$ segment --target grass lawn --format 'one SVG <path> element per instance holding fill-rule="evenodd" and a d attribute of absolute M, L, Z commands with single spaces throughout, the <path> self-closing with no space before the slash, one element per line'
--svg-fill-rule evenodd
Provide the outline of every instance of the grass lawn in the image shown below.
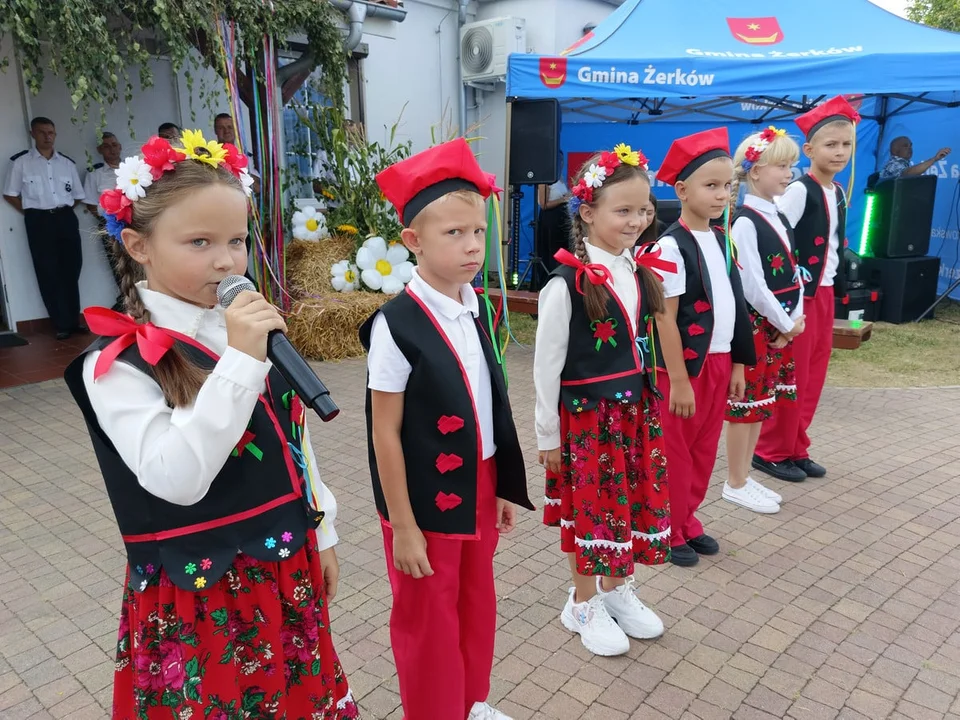
<path fill-rule="evenodd" d="M 856 350 L 833 350 L 827 385 L 841 387 L 914 387 L 960 385 L 960 303 L 947 300 L 936 309 L 936 319 L 918 324 L 911 323 L 899 325 L 876 323 L 870 340 Z M 514 336 L 524 345 L 533 345 L 536 331 L 536 321 L 526 314 L 513 313 L 510 320 Z"/>

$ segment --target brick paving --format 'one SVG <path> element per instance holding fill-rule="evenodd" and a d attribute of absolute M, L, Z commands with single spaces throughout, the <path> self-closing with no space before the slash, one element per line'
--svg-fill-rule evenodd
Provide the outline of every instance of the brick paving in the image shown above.
<path fill-rule="evenodd" d="M 866 720 L 960 718 L 960 388 L 909 390 L 827 389 L 814 430 L 816 457 L 830 468 L 829 478 L 796 485 L 771 481 L 786 499 L 781 514 L 761 517 L 718 500 L 725 459 L 721 456 L 703 515 L 709 530 L 722 541 L 722 554 L 686 571 L 672 566 L 638 572 L 642 598 L 663 616 L 668 631 L 656 642 L 634 642 L 626 657 L 592 659 L 557 620 L 569 580 L 555 530 L 542 527 L 539 514 L 525 513 L 515 534 L 502 542 L 496 559 L 500 621 L 491 701 L 518 720 L 773 718 Z M 0 717 L 4 719 L 108 718 L 123 561 L 119 537 L 80 415 L 61 380 L 0 391 Z M 362 406 L 364 370 L 361 360 L 318 366 L 344 412 L 332 425 L 310 422 L 324 477 L 338 497 L 342 585 L 332 610 L 338 648 L 366 720 L 402 718 L 388 635 L 389 591 L 367 472 Z M 542 480 L 535 456 L 530 351 L 512 348 L 508 354 L 515 410 L 529 466 L 531 495 L 541 506 Z"/>

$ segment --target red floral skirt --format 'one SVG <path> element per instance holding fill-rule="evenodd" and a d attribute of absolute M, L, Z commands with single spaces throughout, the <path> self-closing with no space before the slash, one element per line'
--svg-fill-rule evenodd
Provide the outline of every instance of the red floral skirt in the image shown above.
<path fill-rule="evenodd" d="M 658 400 L 646 389 L 639 403 L 629 404 L 603 400 L 592 410 L 571 414 L 561 407 L 561 474 L 547 472 L 544 524 L 561 528 L 561 551 L 576 554 L 578 572 L 583 575 L 630 576 L 636 564 L 651 565 L 666 563 L 670 555 L 670 519 L 666 456 Z"/>
<path fill-rule="evenodd" d="M 762 422 L 772 417 L 777 403 L 796 401 L 796 385 L 792 341 L 779 350 L 771 346 L 778 333 L 777 328 L 751 309 L 750 313 L 757 364 L 745 368 L 745 392 L 743 400 L 739 402 L 728 401 L 725 417 L 728 422 L 745 424 Z"/>
<path fill-rule="evenodd" d="M 241 553 L 219 583 L 202 592 L 188 592 L 173 585 L 163 570 L 142 593 L 135 593 L 127 581 L 121 614 L 116 660 L 113 720 L 225 720 L 283 718 L 287 720 L 338 720 L 360 717 L 332 643 L 321 565 L 313 532 L 302 549 L 282 562 L 261 562 Z"/>

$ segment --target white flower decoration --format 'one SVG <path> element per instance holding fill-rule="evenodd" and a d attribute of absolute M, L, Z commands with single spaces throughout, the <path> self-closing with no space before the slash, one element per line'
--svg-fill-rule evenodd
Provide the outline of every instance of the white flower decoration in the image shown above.
<path fill-rule="evenodd" d="M 281 548 L 278 553 L 281 558 L 285 558 L 289 556 L 291 551 L 287 548 Z"/>
<path fill-rule="evenodd" d="M 254 180 L 253 176 L 245 168 L 240 171 L 239 177 L 244 191 L 248 197 L 252 197 Z"/>
<path fill-rule="evenodd" d="M 596 188 L 600 188 L 603 182 L 606 178 L 606 168 L 593 163 L 585 174 L 584 172 L 583 180 L 588 187 Z"/>
<path fill-rule="evenodd" d="M 350 292 L 356 289 L 359 282 L 359 268 L 345 259 L 335 264 L 331 268 L 332 284 L 335 290 L 342 292 Z"/>
<path fill-rule="evenodd" d="M 392 295 L 401 292 L 406 284 L 411 280 L 413 266 L 409 259 L 409 252 L 401 243 L 389 246 L 382 237 L 376 236 L 367 239 L 357 253 L 356 262 L 361 271 L 362 282 L 370 289 Z"/>
<path fill-rule="evenodd" d="M 131 156 L 123 160 L 115 171 L 117 179 L 117 186 L 129 200 L 134 201 L 145 196 L 145 189 L 151 185 L 153 181 L 150 166 L 138 156 Z"/>
<path fill-rule="evenodd" d="M 317 241 L 328 237 L 325 216 L 313 207 L 309 206 L 294 213 L 292 220 L 293 226 L 293 235 L 295 239 Z"/>

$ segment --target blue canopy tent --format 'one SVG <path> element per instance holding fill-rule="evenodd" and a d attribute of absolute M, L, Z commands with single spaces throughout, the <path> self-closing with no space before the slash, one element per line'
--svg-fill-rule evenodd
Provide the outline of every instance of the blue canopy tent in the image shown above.
<path fill-rule="evenodd" d="M 864 0 L 786 0 L 773 4 L 766 0 L 627 0 L 593 31 L 558 56 L 510 55 L 506 91 L 508 101 L 555 98 L 562 107 L 561 148 L 567 153 L 590 152 L 623 141 L 642 148 L 656 169 L 673 137 L 717 125 L 728 125 L 733 145 L 758 128 L 775 123 L 799 134 L 791 119 L 833 95 L 847 94 L 861 112 L 848 233 L 852 247 L 859 248 L 863 208 L 862 191 L 868 178 L 887 158 L 886 146 L 895 135 L 912 135 L 919 157 L 930 157 L 939 146 L 960 146 L 960 35 L 908 22 Z M 960 212 L 956 212 L 958 169 L 951 159 L 935 169 L 940 175 L 931 250 L 942 257 L 941 286 L 957 274 Z M 657 197 L 672 197 L 672 190 L 654 184 Z M 521 244 L 530 247 L 533 238 L 525 231 Z M 837 179 L 846 185 L 850 171 Z"/>

